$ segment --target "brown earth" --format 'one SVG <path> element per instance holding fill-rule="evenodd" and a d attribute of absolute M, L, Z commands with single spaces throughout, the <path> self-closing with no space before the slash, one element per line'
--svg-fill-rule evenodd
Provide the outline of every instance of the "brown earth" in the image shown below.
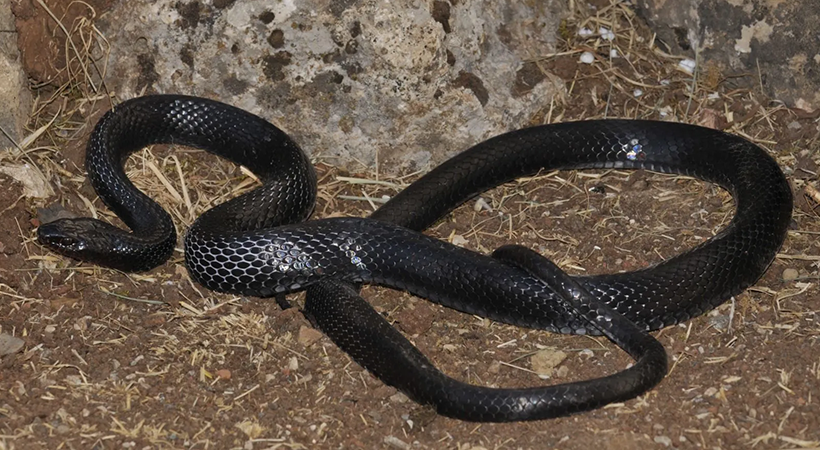
<path fill-rule="evenodd" d="M 608 116 L 658 118 L 656 104 L 687 120 L 745 134 L 768 148 L 788 174 L 798 202 L 789 236 L 778 258 L 758 284 L 706 316 L 654 333 L 670 353 L 671 374 L 655 389 L 638 399 L 569 418 L 520 424 L 473 424 L 436 416 L 372 377 L 309 325 L 296 308 L 281 311 L 273 301 L 212 294 L 189 281 L 178 252 L 172 261 L 146 274 L 128 275 L 73 262 L 49 253 L 34 241 L 40 203 L 23 197 L 21 187 L 5 177 L 0 181 L 0 332 L 24 340 L 22 351 L 0 358 L 0 449 L 69 448 L 184 448 L 188 449 L 343 448 L 563 449 L 704 448 L 820 448 L 820 365 L 818 209 L 805 188 L 818 182 L 818 120 L 810 114 L 773 105 L 755 92 L 734 90 L 727 81 L 716 84 L 717 100 L 698 89 L 693 105 L 686 94 L 689 79 L 648 57 L 634 56 L 632 68 L 621 59 L 609 73 L 578 62 L 578 53 L 545 60 L 542 67 L 566 80 L 570 96 L 533 122 Z M 430 233 L 484 253 L 510 241 L 536 248 L 573 273 L 603 273 L 644 267 L 683 252 L 710 237 L 732 218 L 732 197 L 717 187 L 684 177 L 638 172 L 586 171 L 552 173 L 506 185 L 481 196 L 493 210 L 474 210 L 472 202 L 441 221 Z M 473 383 L 496 386 L 528 386 L 596 377 L 623 369 L 632 361 L 605 339 L 555 335 L 503 325 L 452 311 L 400 293 L 369 287 L 364 296 L 447 374 Z M 141 153 L 129 163 L 131 173 L 151 195 L 162 199 L 165 188 L 150 180 L 152 163 L 180 190 L 175 161 L 164 157 L 177 154 L 198 212 L 249 179 L 238 170 L 199 151 L 156 149 Z M 51 200 L 80 215 L 90 215 L 81 195 L 106 214 L 85 180 L 79 151 L 31 153 L 29 161 L 43 168 L 60 194 Z M 397 191 L 354 184 L 337 177 L 375 178 L 374 173 L 342 174 L 319 160 L 322 194 L 316 215 L 367 215 L 370 204 L 342 196 L 379 198 Z M 672 82 L 635 99 L 631 84 L 610 76 L 619 70 L 643 72 Z M 548 381 L 531 372 L 533 354 L 558 348 L 568 354 Z M 61 149 L 82 149 L 87 127 L 55 143 Z M 166 201 L 182 228 L 190 221 L 183 204 Z M 87 122 L 99 111 L 77 111 L 72 119 Z M 783 281 L 785 269 L 795 269 L 797 278 Z M 40 47 L 22 45 L 23 54 L 37 52 Z"/>

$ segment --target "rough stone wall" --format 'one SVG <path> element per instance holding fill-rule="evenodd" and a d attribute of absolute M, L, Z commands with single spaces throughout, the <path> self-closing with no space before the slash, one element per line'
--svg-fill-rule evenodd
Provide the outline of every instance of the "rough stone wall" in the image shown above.
<path fill-rule="evenodd" d="M 17 143 L 24 137 L 24 128 L 29 116 L 31 105 L 31 97 L 28 87 L 27 80 L 21 68 L 14 19 L 11 10 L 10 0 L 0 0 L 0 81 L 0 105 L 4 105 L 0 110 L 0 127 L 5 132 L 0 134 L 0 149 L 9 148 L 14 145 L 8 138 L 5 133 L 9 134 Z"/>
<path fill-rule="evenodd" d="M 641 14 L 656 31 L 672 52 L 693 54 L 699 48 L 698 57 L 701 67 L 710 67 L 723 78 L 731 77 L 731 82 L 746 87 L 761 86 L 767 95 L 788 105 L 810 110 L 820 108 L 820 9 L 818 0 L 639 0 L 637 4 Z"/>
<path fill-rule="evenodd" d="M 101 17 L 100 27 L 112 45 L 110 85 L 125 99 L 146 92 L 179 93 L 207 96 L 231 103 L 272 120 L 293 136 L 309 153 L 326 157 L 352 167 L 359 162 L 371 166 L 378 160 L 391 162 L 390 168 L 425 168 L 489 136 L 522 127 L 564 87 L 525 61 L 554 51 L 557 27 L 567 8 L 563 1 L 515 2 L 488 0 L 380 0 L 228 1 L 131 0 L 116 3 L 111 11 Z"/>

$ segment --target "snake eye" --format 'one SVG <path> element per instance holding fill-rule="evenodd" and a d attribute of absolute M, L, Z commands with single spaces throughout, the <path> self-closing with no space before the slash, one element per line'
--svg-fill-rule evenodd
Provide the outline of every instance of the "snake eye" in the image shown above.
<path fill-rule="evenodd" d="M 85 247 L 84 243 L 82 240 L 67 236 L 56 237 L 52 242 L 53 244 L 62 248 L 69 249 L 76 251 L 83 250 Z"/>

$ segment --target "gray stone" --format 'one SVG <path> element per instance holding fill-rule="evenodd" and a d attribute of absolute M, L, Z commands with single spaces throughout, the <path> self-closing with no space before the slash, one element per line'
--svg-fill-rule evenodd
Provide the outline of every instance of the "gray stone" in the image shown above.
<path fill-rule="evenodd" d="M 423 168 L 492 135 L 525 126 L 538 110 L 548 107 L 552 96 L 563 91 L 563 84 L 541 72 L 531 60 L 554 51 L 557 25 L 566 11 L 563 1 L 513 2 L 489 0 L 433 1 L 408 0 L 280 1 L 251 0 L 239 2 L 159 0 L 118 2 L 99 24 L 112 45 L 110 84 L 123 100 L 147 92 L 192 94 L 218 99 L 266 117 L 292 135 L 307 152 L 346 167 L 372 166 L 379 160 L 387 170 Z"/>
<path fill-rule="evenodd" d="M 0 357 L 16 353 L 22 349 L 25 345 L 25 341 L 16 337 L 6 334 L 0 333 Z"/>
<path fill-rule="evenodd" d="M 759 0 L 639 0 L 637 4 L 641 15 L 647 20 L 671 52 L 694 55 L 694 50 L 699 49 L 700 68 L 712 65 L 725 75 L 743 75 L 730 81 L 744 87 L 756 87 L 761 85 L 767 95 L 788 105 L 810 110 L 820 107 L 820 12 L 817 1 Z"/>
<path fill-rule="evenodd" d="M 13 142 L 9 140 L 6 134 L 10 135 L 18 144 L 24 136 L 24 127 L 28 119 L 31 106 L 31 97 L 25 75 L 21 67 L 14 20 L 11 10 L 11 0 L 0 0 L 0 81 L 0 105 L 5 105 L 0 110 L 0 150 L 15 146 Z"/>

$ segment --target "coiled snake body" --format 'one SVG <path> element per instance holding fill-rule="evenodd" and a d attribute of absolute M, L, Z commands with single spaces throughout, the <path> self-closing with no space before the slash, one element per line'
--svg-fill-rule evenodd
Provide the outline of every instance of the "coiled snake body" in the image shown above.
<path fill-rule="evenodd" d="M 633 272 L 573 278 L 574 282 L 643 330 L 654 330 L 704 313 L 755 283 L 771 263 L 785 236 L 793 205 L 790 188 L 778 166 L 762 149 L 736 136 L 691 125 L 635 120 L 603 120 L 546 125 L 510 132 L 481 143 L 447 161 L 391 199 L 368 219 L 338 218 L 308 221 L 316 195 L 316 178 L 308 159 L 287 135 L 259 117 L 214 101 L 186 96 L 148 96 L 121 103 L 98 123 L 89 143 L 86 164 L 91 182 L 104 202 L 132 229 L 131 233 L 92 219 L 65 219 L 40 226 L 38 239 L 65 255 L 128 271 L 149 270 L 169 258 L 177 239 L 169 214 L 133 186 L 122 169 L 125 158 L 133 151 L 154 143 L 178 143 L 202 148 L 247 167 L 265 181 L 261 188 L 208 210 L 191 226 L 185 237 L 186 264 L 193 278 L 210 289 L 251 296 L 268 297 L 309 288 L 306 310 L 337 343 L 386 382 L 399 386 L 415 399 L 435 406 L 441 413 L 465 419 L 499 421 L 536 419 L 571 413 L 634 396 L 660 381 L 656 374 L 635 382 L 613 376 L 609 381 L 624 389 L 608 393 L 592 383 L 551 388 L 494 390 L 466 385 L 443 376 L 373 310 L 361 303 L 349 283 L 371 283 L 404 290 L 458 310 L 517 325 L 569 333 L 609 333 L 584 318 L 534 272 L 503 257 L 484 256 L 417 233 L 466 200 L 498 184 L 545 169 L 622 168 L 686 174 L 721 185 L 733 194 L 737 212 L 728 227 L 697 248 L 650 268 Z M 640 338 L 635 347 L 652 347 Z"/>

